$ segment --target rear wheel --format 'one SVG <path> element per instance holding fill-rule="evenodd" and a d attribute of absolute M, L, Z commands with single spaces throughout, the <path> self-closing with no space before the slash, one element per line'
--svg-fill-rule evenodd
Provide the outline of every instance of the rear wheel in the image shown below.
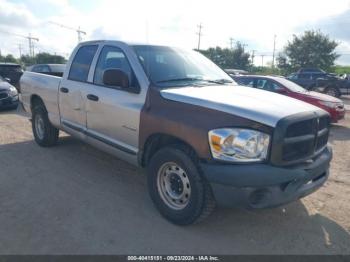
<path fill-rule="evenodd" d="M 209 185 L 202 177 L 193 154 L 187 147 L 177 146 L 162 148 L 152 157 L 148 169 L 148 183 L 150 195 L 155 205 L 159 211 L 166 219 L 175 224 L 182 225 L 186 225 L 195 223 L 201 221 L 211 213 L 215 207 L 215 202 Z"/>
<path fill-rule="evenodd" d="M 57 143 L 59 135 L 59 130 L 52 125 L 49 120 L 47 112 L 43 104 L 39 104 L 34 107 L 34 108 L 32 112 L 32 129 L 34 136 L 35 140 L 40 146 L 47 147 L 53 146 Z"/>

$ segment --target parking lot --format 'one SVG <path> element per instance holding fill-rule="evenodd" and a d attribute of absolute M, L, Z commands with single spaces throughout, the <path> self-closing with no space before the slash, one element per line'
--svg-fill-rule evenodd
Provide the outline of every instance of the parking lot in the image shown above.
<path fill-rule="evenodd" d="M 332 128 L 330 139 L 334 152 L 330 179 L 319 191 L 304 199 L 279 208 L 257 211 L 218 209 L 205 221 L 196 225 L 185 227 L 175 226 L 164 220 L 153 206 L 147 192 L 146 180 L 141 171 L 119 160 L 63 134 L 57 147 L 51 148 L 42 148 L 34 144 L 30 122 L 19 113 L 14 111 L 0 112 L 0 254 L 174 254 L 243 254 L 350 254 L 350 132 L 350 117 Z M 345 99 L 349 105 L 350 99 Z"/>

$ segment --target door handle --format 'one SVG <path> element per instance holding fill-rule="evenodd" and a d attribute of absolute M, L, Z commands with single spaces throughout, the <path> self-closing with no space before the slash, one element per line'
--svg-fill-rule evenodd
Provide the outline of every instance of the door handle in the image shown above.
<path fill-rule="evenodd" d="M 69 89 L 64 87 L 61 87 L 60 90 L 60 92 L 64 93 L 68 93 L 69 91 Z"/>
<path fill-rule="evenodd" d="M 98 101 L 99 99 L 99 97 L 97 96 L 92 94 L 88 94 L 87 97 L 89 100 L 94 101 Z"/>

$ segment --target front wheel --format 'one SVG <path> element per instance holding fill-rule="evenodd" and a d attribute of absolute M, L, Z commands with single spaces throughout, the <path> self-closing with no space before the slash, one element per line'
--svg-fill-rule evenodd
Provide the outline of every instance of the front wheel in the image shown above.
<path fill-rule="evenodd" d="M 338 98 L 340 97 L 340 93 L 338 89 L 334 87 L 330 87 L 326 88 L 325 94 L 326 93 L 328 95 Z"/>
<path fill-rule="evenodd" d="M 172 223 L 180 225 L 186 225 L 195 223 L 201 221 L 210 214 L 215 207 L 215 202 L 212 195 L 211 189 L 207 182 L 201 176 L 195 160 L 191 151 L 185 147 L 176 146 L 160 149 L 151 159 L 148 169 L 148 185 L 150 195 L 155 205 L 161 214 Z"/>
<path fill-rule="evenodd" d="M 36 143 L 44 147 L 49 147 L 54 146 L 57 142 L 59 135 L 59 130 L 52 125 L 49 120 L 47 112 L 44 106 L 42 105 L 39 105 L 35 106 L 32 113 L 33 113 L 32 120 L 32 129 Z"/>

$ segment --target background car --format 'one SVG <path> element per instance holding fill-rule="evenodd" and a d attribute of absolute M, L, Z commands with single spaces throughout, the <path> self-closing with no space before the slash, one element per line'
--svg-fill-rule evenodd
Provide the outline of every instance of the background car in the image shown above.
<path fill-rule="evenodd" d="M 18 88 L 19 80 L 23 73 L 22 67 L 18 64 L 12 63 L 0 63 L 0 76 L 5 79 L 6 78 L 8 78 L 9 79 L 11 84 Z"/>
<path fill-rule="evenodd" d="M 339 97 L 342 95 L 346 95 L 350 94 L 350 82 L 346 80 L 341 78 L 334 74 L 327 73 L 321 70 L 317 71 L 315 68 L 313 71 L 311 70 L 304 69 L 290 75 L 286 78 L 309 90 L 313 90 L 322 92 L 335 97 Z"/>
<path fill-rule="evenodd" d="M 301 68 L 296 72 L 299 73 L 326 73 L 326 72 L 320 69 L 316 68 Z"/>
<path fill-rule="evenodd" d="M 331 96 L 324 94 L 307 90 L 287 79 L 280 77 L 264 76 L 260 76 L 251 75 L 247 76 L 236 76 L 232 78 L 239 84 L 268 91 L 279 93 L 312 104 L 321 108 L 328 112 L 331 116 L 332 122 L 336 122 L 341 119 L 345 117 L 345 109 L 344 104 L 341 100 Z"/>
<path fill-rule="evenodd" d="M 247 71 L 239 69 L 224 69 L 224 71 L 232 77 L 232 76 L 239 75 L 245 75 L 250 74 Z"/>
<path fill-rule="evenodd" d="M 28 68 L 28 71 L 40 73 L 50 75 L 61 77 L 62 77 L 66 66 L 65 64 L 36 64 L 38 65 L 34 65 Z"/>
<path fill-rule="evenodd" d="M 19 103 L 19 99 L 17 89 L 0 76 L 0 109 L 16 109 Z"/>

